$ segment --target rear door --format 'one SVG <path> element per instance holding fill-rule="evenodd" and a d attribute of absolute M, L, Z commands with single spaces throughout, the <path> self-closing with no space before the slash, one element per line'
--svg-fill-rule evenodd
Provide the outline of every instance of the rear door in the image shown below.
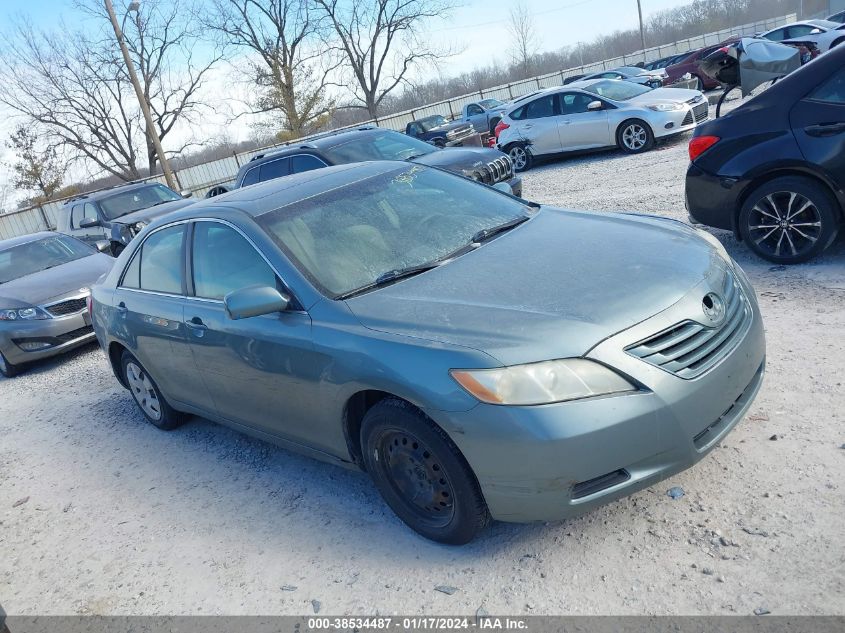
<path fill-rule="evenodd" d="M 559 116 L 557 95 L 552 93 L 539 96 L 520 109 L 520 119 L 513 119 L 518 137 L 529 140 L 532 144 L 531 149 L 532 153 L 536 155 L 561 152 L 561 142 L 558 129 L 559 123 Z"/>
<path fill-rule="evenodd" d="M 795 104 L 790 114 L 790 122 L 797 142 L 805 158 L 810 162 L 817 164 L 831 177 L 836 180 L 840 188 L 845 186 L 845 68 L 840 68 L 826 79 L 807 96 Z"/>
<path fill-rule="evenodd" d="M 559 103 L 561 111 L 559 129 L 561 145 L 564 150 L 571 150 L 584 149 L 608 146 L 613 144 L 611 138 L 608 113 L 605 109 L 594 111 L 588 110 L 588 105 L 594 101 L 601 101 L 597 97 L 577 92 L 568 92 L 559 94 Z"/>

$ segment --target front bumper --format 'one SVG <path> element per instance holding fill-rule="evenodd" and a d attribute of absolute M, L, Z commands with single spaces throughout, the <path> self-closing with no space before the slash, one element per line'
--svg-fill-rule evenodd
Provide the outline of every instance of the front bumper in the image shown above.
<path fill-rule="evenodd" d="M 675 111 L 665 112 L 655 112 L 649 116 L 648 121 L 652 128 L 655 138 L 661 138 L 692 130 L 709 118 L 709 105 L 706 99 L 702 102 L 692 106 L 686 103 L 684 109 Z M 699 112 L 703 111 L 704 114 L 697 117 L 694 108 L 701 108 Z"/>
<path fill-rule="evenodd" d="M 599 344 L 587 356 L 617 369 L 642 385 L 642 392 L 532 407 L 510 407 L 479 405 L 467 412 L 447 414 L 450 419 L 442 421 L 477 476 L 493 518 L 516 522 L 565 519 L 640 490 L 696 464 L 738 423 L 752 403 L 762 383 L 765 360 L 765 343 L 762 322 L 752 290 L 744 279 L 740 281 L 753 313 L 747 331 L 729 354 L 710 371 L 688 381 L 626 353 L 624 347 L 689 318 L 689 301 L 683 300 L 667 310 Z M 699 309 L 703 291 L 694 294 Z"/>
<path fill-rule="evenodd" d="M 74 314 L 42 320 L 7 322 L 0 323 L 0 349 L 8 362 L 16 365 L 23 364 L 64 353 L 85 344 L 95 341 L 95 336 L 87 310 Z M 43 349 L 28 351 L 19 346 L 25 342 L 47 342 L 50 346 Z"/>

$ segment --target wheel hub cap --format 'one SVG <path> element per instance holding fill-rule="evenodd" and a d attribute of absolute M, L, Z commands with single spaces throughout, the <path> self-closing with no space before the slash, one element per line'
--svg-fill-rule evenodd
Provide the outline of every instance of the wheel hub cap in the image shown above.
<path fill-rule="evenodd" d="M 154 420 L 158 421 L 162 416 L 161 405 L 157 393 L 152 383 L 142 369 L 134 363 L 130 362 L 126 367 L 127 380 L 134 398 L 138 404 L 147 415 Z"/>
<path fill-rule="evenodd" d="M 756 247 L 774 257 L 787 256 L 800 256 L 812 249 L 821 235 L 821 215 L 815 204 L 808 198 L 795 192 L 783 191 L 770 194 L 759 200 L 750 213 L 748 225 L 749 236 Z"/>

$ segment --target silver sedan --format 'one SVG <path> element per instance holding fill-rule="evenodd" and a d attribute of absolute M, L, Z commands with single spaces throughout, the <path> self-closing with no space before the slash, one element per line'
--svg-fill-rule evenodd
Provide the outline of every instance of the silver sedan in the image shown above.
<path fill-rule="evenodd" d="M 628 153 L 639 153 L 649 150 L 658 139 L 690 130 L 709 117 L 708 100 L 697 90 L 670 88 L 651 89 L 625 81 L 609 79 L 579 81 L 568 85 L 540 91 L 529 100 L 520 103 L 505 114 L 499 126 L 498 148 L 510 155 L 518 172 L 530 168 L 534 158 L 572 151 L 617 147 Z"/>

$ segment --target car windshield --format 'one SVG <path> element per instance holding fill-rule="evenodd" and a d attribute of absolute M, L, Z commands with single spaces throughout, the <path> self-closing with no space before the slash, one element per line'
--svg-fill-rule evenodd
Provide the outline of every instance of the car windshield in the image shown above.
<path fill-rule="evenodd" d="M 379 174 L 304 200 L 299 200 L 257 217 L 258 222 L 291 260 L 320 291 L 334 299 L 365 288 L 385 276 L 417 267 L 433 266 L 474 247 L 473 238 L 479 239 L 479 232 L 526 219 L 532 210 L 525 203 L 484 185 L 433 168 L 402 165 Z"/>
<path fill-rule="evenodd" d="M 351 140 L 339 145 L 323 150 L 326 155 L 336 164 L 378 160 L 407 160 L 436 151 L 438 150 L 433 145 L 406 135 L 395 132 L 387 131 L 381 134 L 357 136 Z"/>
<path fill-rule="evenodd" d="M 52 268 L 95 254 L 94 250 L 85 244 L 71 237 L 62 235 L 57 235 L 13 246 L 0 250 L 0 284 L 4 283 Z"/>
<path fill-rule="evenodd" d="M 426 132 L 432 129 L 448 124 L 448 122 L 444 116 L 440 115 L 432 115 L 434 116 L 427 117 L 418 121 L 418 123 L 422 128 Z"/>
<path fill-rule="evenodd" d="M 607 80 L 594 83 L 583 88 L 586 91 L 605 98 L 615 101 L 625 101 L 651 91 L 649 87 L 625 81 L 616 81 Z"/>
<path fill-rule="evenodd" d="M 159 204 L 182 199 L 180 195 L 160 183 L 147 186 L 140 187 L 102 199 L 99 203 L 102 210 L 107 219 L 112 220 L 127 214 Z"/>
<path fill-rule="evenodd" d="M 479 102 L 480 105 L 486 109 L 490 109 L 498 107 L 504 104 L 503 102 L 495 99 L 484 99 Z"/>

